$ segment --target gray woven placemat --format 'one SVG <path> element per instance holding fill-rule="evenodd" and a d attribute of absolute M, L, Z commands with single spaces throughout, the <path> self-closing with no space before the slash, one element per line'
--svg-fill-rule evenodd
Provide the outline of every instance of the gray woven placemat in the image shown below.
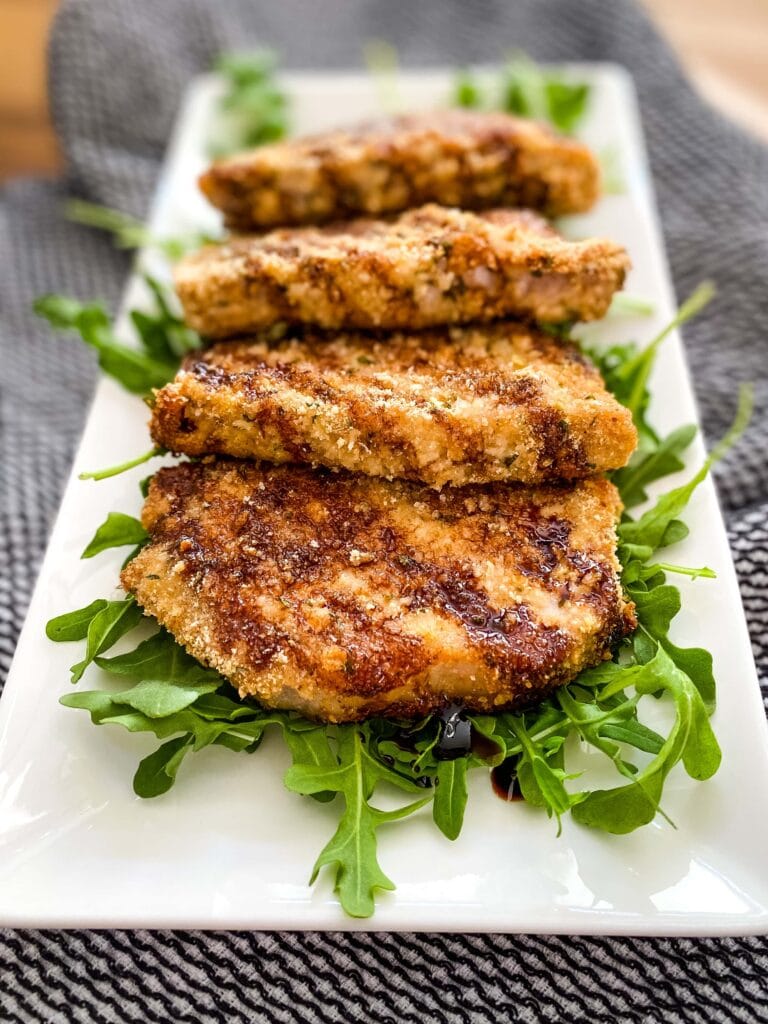
<path fill-rule="evenodd" d="M 93 358 L 78 342 L 54 337 L 28 311 L 35 295 L 54 290 L 116 303 L 128 263 L 102 236 L 62 221 L 60 200 L 68 189 L 128 211 L 144 213 L 183 85 L 222 48 L 273 44 L 290 66 L 358 66 L 362 40 L 384 37 L 396 44 L 404 64 L 489 62 L 518 47 L 544 60 L 614 60 L 628 67 L 637 82 L 675 284 L 681 296 L 706 276 L 716 280 L 720 295 L 705 317 L 684 331 L 707 435 L 720 435 L 733 413 L 737 383 L 750 378 L 757 386 L 757 410 L 747 438 L 717 470 L 758 661 L 765 679 L 768 662 L 768 450 L 768 150 L 716 115 L 695 96 L 670 53 L 639 8 L 630 3 L 562 0 L 322 0 L 132 0 L 68 0 L 59 12 L 51 45 L 51 90 L 55 119 L 71 169 L 67 183 L 15 182 L 0 201 L 0 398 L 0 671 L 7 669 L 94 382 Z M 665 940 L 419 935 L 5 931 L 0 937 L 0 1019 L 11 1021 L 382 1021 L 401 1022 L 448 1021 L 768 1021 L 768 945 L 763 939 Z"/>

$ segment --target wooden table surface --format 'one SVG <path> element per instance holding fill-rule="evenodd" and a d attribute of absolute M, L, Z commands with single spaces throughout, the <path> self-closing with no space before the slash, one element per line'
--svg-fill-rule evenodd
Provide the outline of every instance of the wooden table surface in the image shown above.
<path fill-rule="evenodd" d="M 644 0 L 645 4 L 676 49 L 703 94 L 733 118 L 768 140 L 768 0 Z M 50 22 L 57 5 L 56 0 L 0 0 L 0 181 L 23 174 L 54 174 L 61 167 L 61 157 L 49 122 L 46 98 L 45 48 Z"/>

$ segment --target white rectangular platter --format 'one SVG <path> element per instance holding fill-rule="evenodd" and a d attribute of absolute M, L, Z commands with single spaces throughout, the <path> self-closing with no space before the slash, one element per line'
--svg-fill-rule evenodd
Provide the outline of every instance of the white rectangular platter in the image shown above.
<path fill-rule="evenodd" d="M 43 625 L 52 616 L 114 593 L 121 553 L 81 562 L 79 554 L 109 510 L 139 511 L 142 468 L 101 483 L 79 482 L 76 474 L 131 458 L 149 447 L 144 406 L 109 379 L 101 379 L 0 706 L 0 924 L 8 926 L 419 930 L 720 935 L 768 930 L 768 748 L 763 710 L 727 539 L 711 481 L 699 488 L 686 516 L 692 535 L 675 550 L 676 562 L 714 567 L 718 580 L 677 581 L 684 592 L 684 611 L 675 622 L 673 639 L 683 645 L 705 644 L 713 652 L 720 695 L 714 726 L 724 751 L 723 767 L 711 782 L 695 784 L 678 766 L 667 782 L 663 807 L 678 829 L 661 820 L 630 836 L 607 836 L 565 821 L 562 837 L 542 812 L 496 799 L 483 772 L 474 772 L 464 832 L 454 844 L 433 828 L 427 812 L 381 833 L 380 862 L 398 890 L 380 896 L 373 919 L 355 922 L 343 916 L 326 875 L 313 890 L 307 884 L 312 862 L 336 826 L 336 809 L 287 792 L 281 783 L 288 759 L 279 742 L 269 740 L 253 758 L 210 747 L 185 764 L 175 789 L 154 801 L 141 801 L 131 791 L 134 767 L 158 742 L 114 727 L 94 728 L 86 715 L 60 706 L 75 648 L 47 642 Z M 597 341 L 649 340 L 673 315 L 674 305 L 631 80 L 617 67 L 601 65 L 574 69 L 592 82 L 594 98 L 581 136 L 597 150 L 615 149 L 627 187 L 566 227 L 569 234 L 606 234 L 626 245 L 634 263 L 627 290 L 655 303 L 652 317 L 613 317 L 589 330 Z M 195 178 L 207 161 L 206 144 L 220 84 L 210 76 L 194 82 L 183 105 L 154 203 L 150 227 L 161 237 L 217 227 L 217 219 L 196 191 Z M 367 76 L 353 73 L 286 75 L 298 132 L 315 131 L 381 112 L 375 86 Z M 674 335 L 664 343 L 652 381 L 654 423 L 662 433 L 698 417 L 679 339 Z M 430 108 L 446 102 L 451 73 L 403 72 L 399 87 L 408 109 Z M 126 307 L 142 299 L 142 286 L 135 277 L 128 288 Z M 689 453 L 689 470 L 700 465 L 704 451 L 698 441 Z M 84 684 L 92 689 L 107 682 L 95 667 Z"/>

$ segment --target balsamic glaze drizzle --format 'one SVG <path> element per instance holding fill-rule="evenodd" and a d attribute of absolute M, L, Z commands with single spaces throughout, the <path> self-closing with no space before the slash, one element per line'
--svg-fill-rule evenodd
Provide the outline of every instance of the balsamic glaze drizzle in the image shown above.
<path fill-rule="evenodd" d="M 494 793 L 505 802 L 516 801 L 524 799 L 519 785 L 516 768 L 515 758 L 509 758 L 491 770 L 491 782 Z"/>
<path fill-rule="evenodd" d="M 440 714 L 440 735 L 435 748 L 435 755 L 438 760 L 453 760 L 473 754 L 480 758 L 490 759 L 499 753 L 500 748 L 492 739 L 473 727 L 462 705 L 452 704 Z M 524 799 L 517 778 L 516 765 L 517 759 L 513 757 L 506 760 L 492 769 L 490 773 L 491 784 L 495 794 L 506 802 Z M 395 741 L 405 749 L 412 749 L 413 739 L 406 733 L 402 733 Z M 425 776 L 414 780 L 420 785 L 427 787 L 432 786 L 432 780 Z M 394 759 L 386 756 L 385 763 L 394 764 Z"/>
<path fill-rule="evenodd" d="M 464 717 L 464 710 L 460 704 L 452 704 L 441 713 L 440 737 L 435 748 L 436 757 L 440 760 L 453 760 L 466 756 L 472 752 L 472 726 L 470 721 Z"/>

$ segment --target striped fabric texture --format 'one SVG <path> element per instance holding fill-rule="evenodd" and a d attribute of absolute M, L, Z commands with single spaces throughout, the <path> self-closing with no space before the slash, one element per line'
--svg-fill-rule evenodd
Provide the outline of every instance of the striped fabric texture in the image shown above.
<path fill-rule="evenodd" d="M 716 470 L 761 678 L 768 672 L 768 150 L 703 105 L 640 8 L 626 0 L 360 0 L 131 0 L 65 0 L 57 18 L 50 48 L 50 84 L 54 117 L 68 165 L 67 178 L 57 182 L 16 181 L 3 190 L 0 205 L 0 672 L 6 673 L 97 373 L 91 353 L 76 341 L 54 336 L 29 312 L 33 297 L 50 290 L 117 303 L 129 262 L 102 235 L 62 220 L 61 199 L 72 193 L 139 215 L 144 214 L 184 84 L 222 49 L 270 45 L 290 67 L 360 66 L 362 41 L 379 38 L 394 42 L 404 65 L 495 61 L 520 48 L 540 60 L 614 60 L 630 69 L 638 88 L 664 229 L 678 295 L 685 296 L 705 277 L 718 283 L 718 299 L 684 334 L 708 440 L 719 437 L 732 418 L 739 381 L 754 381 L 757 408 L 746 437 Z M 762 939 L 658 940 L 452 935 L 4 931 L 0 935 L 0 1020 L 12 1022 L 342 1022 L 618 1021 L 689 1022 L 768 1021 L 768 942 Z"/>

